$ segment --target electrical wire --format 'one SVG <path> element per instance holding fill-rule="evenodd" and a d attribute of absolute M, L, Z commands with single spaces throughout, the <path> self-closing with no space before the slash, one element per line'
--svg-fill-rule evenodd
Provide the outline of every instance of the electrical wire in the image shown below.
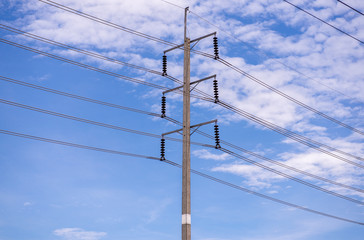
<path fill-rule="evenodd" d="M 170 160 L 160 161 L 160 159 L 155 157 L 138 154 L 136 154 L 107 149 L 78 144 L 62 141 L 46 138 L 25 134 L 0 129 L 0 133 L 3 134 L 29 139 L 45 142 L 66 146 L 84 149 L 114 154 L 133 157 L 148 159 L 153 160 L 158 160 L 161 162 L 180 168 L 183 166 L 179 164 Z M 344 218 L 318 211 L 305 207 L 287 202 L 276 198 L 271 197 L 267 195 L 256 192 L 239 186 L 215 177 L 206 174 L 193 169 L 190 169 L 191 173 L 195 174 L 208 179 L 244 192 L 284 205 L 305 211 L 334 219 L 356 224 L 364 226 L 364 222 L 355 221 L 350 219 Z"/>
<path fill-rule="evenodd" d="M 56 112 L 34 107 L 10 101 L 4 99 L 0 99 L 0 103 L 1 103 L 33 111 L 55 116 L 84 123 L 112 129 L 140 135 L 161 139 L 163 137 L 160 135 L 150 133 L 117 126 L 91 120 L 77 117 Z M 225 148 L 220 148 L 220 150 L 232 156 L 236 157 L 245 161 L 252 164 L 286 178 L 315 189 L 332 195 L 358 204 L 364 205 L 364 203 L 360 201 L 340 194 L 326 189 L 297 178 L 277 170 L 269 167 L 265 165 L 244 157 Z M 214 146 L 201 143 L 191 142 L 193 144 L 205 147 L 214 148 L 216 147 Z M 168 137 L 164 137 L 164 139 L 172 140 L 173 141 L 182 142 L 182 140 L 174 138 Z"/>
<path fill-rule="evenodd" d="M 289 133 L 290 135 L 294 135 L 294 138 L 291 137 L 291 138 L 295 140 L 298 138 L 315 144 L 333 151 L 336 151 L 345 155 L 353 157 L 359 160 L 363 160 L 364 159 L 347 153 L 337 149 L 335 149 L 326 145 L 315 142 L 309 139 L 289 131 L 289 130 L 284 129 L 277 126 L 274 126 L 272 129 L 272 124 L 266 121 L 264 122 L 268 125 L 262 125 L 279 133 L 286 133 L 282 135 L 284 135 L 290 137 L 290 136 L 286 134 Z M 44 55 L 55 58 L 62 61 L 65 59 L 58 56 L 47 53 L 34 49 L 12 42 L 5 40 L 4 41 L 10 42 L 12 46 L 13 45 L 30 51 Z M 226 103 L 220 102 L 219 104 L 224 107 L 228 109 L 232 110 L 246 117 L 247 113 L 239 109 L 235 109 L 235 111 L 233 106 Z M 207 101 L 213 102 L 213 97 L 203 92 L 196 89 L 197 92 L 206 96 L 209 98 L 197 96 L 190 95 L 193 97 L 201 99 Z M 68 59 L 65 61 L 80 66 L 81 63 L 76 62 Z M 90 68 L 88 67 L 95 68 L 88 65 L 81 65 L 81 67 L 87 66 L 86 67 L 86 68 Z M 112 74 L 116 74 L 108 71 L 105 73 L 109 75 Z M 181 82 L 177 79 L 175 79 L 171 77 L 169 77 L 171 78 L 175 80 L 177 82 Z M 311 147 L 315 145 L 309 144 L 310 145 L 305 144 L 305 145 Z M 276 131 L 277 127 L 281 131 Z M 151 73 L 153 73 L 153 70 L 150 70 Z M 257 123 L 261 124 L 262 123 L 258 121 Z M 248 117 L 251 121 L 252 119 Z M 136 81 L 140 81 L 142 80 L 138 80 Z M 161 86 L 158 87 L 161 88 Z M 90 69 L 93 70 L 95 69 Z M 104 71 L 106 70 L 101 70 Z M 106 72 L 101 72 L 104 73 Z M 123 75 L 118 75 L 121 76 Z"/>
<path fill-rule="evenodd" d="M 137 69 L 155 74 L 162 75 L 162 73 L 157 71 L 134 65 L 114 59 L 98 54 L 83 50 L 66 45 L 61 43 L 44 38 L 37 35 L 27 33 L 15 28 L 1 24 L 0 23 L 0 28 L 17 33 L 22 34 L 28 37 L 48 43 L 53 45 L 58 46 L 74 51 L 108 61 Z M 363 158 L 358 157 L 328 146 L 311 140 L 307 138 L 305 138 L 304 141 L 309 141 L 315 144 L 326 148 L 332 151 L 336 151 L 340 153 L 348 156 L 353 157 L 359 160 L 363 160 Z M 201 97 L 193 96 L 203 100 L 213 102 L 213 98 L 212 96 L 201 91 L 196 88 L 196 92 L 206 97 L 205 98 Z M 170 76 L 165 76 L 173 81 L 181 84 L 181 81 L 177 79 Z M 224 107 L 225 105 L 232 107 L 232 106 L 226 103 L 222 105 L 220 105 Z M 304 138 L 305 137 L 299 135 L 295 134 L 296 137 Z"/>
<path fill-rule="evenodd" d="M 242 159 L 242 160 L 259 167 L 275 174 L 291 180 L 302 184 L 315 189 L 326 193 L 352 202 L 357 204 L 364 205 L 364 202 L 351 198 L 326 189 L 310 183 L 301 179 L 297 178 L 285 173 L 272 168 L 265 165 L 252 160 L 248 158 L 242 156 L 225 148 L 220 148 L 219 150 L 237 158 Z"/>
<path fill-rule="evenodd" d="M 81 96 L 59 91 L 54 89 L 47 88 L 40 86 L 17 80 L 5 77 L 0 75 L 0 80 L 11 83 L 36 89 L 47 92 L 80 100 L 97 104 L 101 105 L 115 108 L 138 113 L 155 117 L 161 117 L 161 114 L 159 114 L 138 109 L 132 108 L 110 103 L 88 98 Z M 364 192 L 364 190 L 353 187 L 334 181 L 309 173 L 310 172 L 300 170 L 282 163 L 262 156 L 223 140 L 219 140 L 224 144 L 238 150 L 255 157 L 279 166 L 296 172 L 313 178 L 342 187 L 356 191 L 360 192 Z M 165 119 L 177 125 L 182 126 L 182 123 L 167 116 L 163 119 Z M 215 137 L 199 130 L 195 131 L 201 135 L 214 140 Z M 193 141 L 192 144 L 196 144 Z M 158 135 L 159 139 L 161 137 Z M 174 139 L 169 139 L 174 141 Z"/>
<path fill-rule="evenodd" d="M 301 11 L 302 11 L 307 14 L 316 19 L 327 25 L 340 32 L 357 41 L 362 44 L 364 44 L 364 41 L 361 40 L 346 32 L 338 28 L 324 20 L 303 9 L 300 7 L 286 0 L 282 0 L 285 2 L 296 8 Z"/>
<path fill-rule="evenodd" d="M 360 130 L 342 122 L 334 118 L 329 116 L 326 114 L 312 107 L 311 107 L 304 103 L 292 97 L 273 87 L 259 79 L 253 76 L 239 68 L 228 62 L 220 58 L 218 61 L 239 73 L 244 76 L 250 79 L 264 87 L 287 99 L 295 103 L 300 106 L 305 108 L 310 111 L 335 123 L 342 126 L 343 127 L 360 134 L 364 136 L 364 132 Z"/>
<path fill-rule="evenodd" d="M 7 25 L 1 24 L 0 23 L 0 28 L 30 38 L 49 44 L 56 46 L 86 55 L 111 62 L 117 64 L 132 68 L 146 72 L 162 76 L 162 72 L 160 72 L 143 67 L 125 62 L 99 54 L 98 53 L 85 50 L 68 45 L 52 40 L 42 37 L 38 35 L 27 32 L 21 30 Z M 169 78 L 174 81 L 177 82 L 175 78 L 172 77 L 167 75 L 166 77 Z"/>
<path fill-rule="evenodd" d="M 119 74 L 102 69 L 75 61 L 52 54 L 20 44 L 15 42 L 0 38 L 0 42 L 29 51 L 45 56 L 64 62 L 68 63 L 84 68 L 104 74 L 111 76 L 128 81 L 129 81 L 140 84 L 159 89 L 164 90 L 169 90 L 169 88 L 152 83 L 137 79 L 129 77 Z M 197 98 L 199 99 L 208 101 L 208 99 L 204 97 L 192 94 L 191 93 L 191 97 Z M 183 91 L 179 90 L 177 90 L 178 95 L 179 94 L 183 94 Z M 178 80 L 172 77 L 168 78 L 178 82 Z"/>
<path fill-rule="evenodd" d="M 47 4 L 60 9 L 77 15 L 108 26 L 127 32 L 133 34 L 137 35 L 141 37 L 168 45 L 174 47 L 178 45 L 173 43 L 141 32 L 119 25 L 94 16 L 89 14 L 84 13 L 56 2 L 48 0 L 39 0 L 39 1 Z"/>
<path fill-rule="evenodd" d="M 341 1 L 342 0 L 337 0 L 338 2 L 346 6 L 351 9 L 364 16 L 364 13 L 363 13 L 360 11 L 351 6 L 346 3 Z"/>
<path fill-rule="evenodd" d="M 131 78 L 118 74 L 84 64 L 77 62 L 64 58 L 35 49 L 3 39 L 0 39 L 0 42 L 2 42 L 30 51 L 62 61 L 69 63 L 88 69 L 92 70 L 109 75 L 120 78 L 130 81 L 143 84 L 148 86 L 166 90 L 167 88 L 154 84 L 150 83 L 144 81 Z M 265 120 L 255 121 L 258 118 L 254 117 L 254 118 L 249 117 L 253 114 L 246 113 L 244 110 L 236 109 L 235 107 L 221 101 L 218 104 L 226 108 L 236 112 L 241 115 L 260 124 L 263 122 L 263 126 L 265 126 L 273 130 L 286 136 L 294 134 L 288 130 L 281 128 L 277 126 L 272 127 L 272 124 Z M 192 95 L 190 96 L 201 99 L 207 101 L 213 102 L 213 98 L 211 96 L 210 99 Z M 293 139 L 297 139 L 297 133 L 294 138 L 290 137 Z M 357 157 L 357 159 L 362 160 L 362 158 Z M 312 147 L 312 144 L 306 145 Z M 203 92 L 197 90 L 198 92 L 203 93 Z M 326 146 L 322 144 L 320 145 L 326 147 Z M 278 128 L 281 131 L 277 131 Z M 298 138 L 304 138 L 303 136 Z M 330 148 L 331 151 L 334 148 Z M 204 94 L 208 96 L 208 94 Z M 307 137 L 305 140 L 307 141 Z"/>
<path fill-rule="evenodd" d="M 313 112 L 327 119 L 348 129 L 358 133 L 364 136 L 364 132 L 348 125 L 319 111 L 309 106 L 286 94 L 255 77 L 242 70 L 225 60 L 219 58 L 218 61 L 227 66 L 246 77 L 250 79 L 283 97 L 307 109 L 308 110 Z M 154 37 L 122 26 L 121 26 L 96 17 L 89 14 L 84 13 L 63 5 L 49 0 L 38 0 L 40 1 L 49 4 L 58 8 L 75 14 L 98 22 L 115 28 L 124 31 L 155 41 L 172 46 L 172 45 L 177 46 L 179 45 Z M 215 55 L 208 54 L 200 51 L 192 50 L 194 52 L 209 58 L 215 59 Z M 183 49 L 182 47 L 179 49 Z"/>
<path fill-rule="evenodd" d="M 86 97 L 69 93 L 49 88 L 44 87 L 39 85 L 32 84 L 27 82 L 21 81 L 3 76 L 0 75 L 0 80 L 3 81 L 23 86 L 55 94 L 71 98 L 80 100 L 97 104 L 110 107 L 124 110 L 143 114 L 155 117 L 161 117 L 161 115 L 156 113 L 146 111 L 134 108 L 122 106 L 117 104 L 115 104 Z"/>
<path fill-rule="evenodd" d="M 311 142 L 307 141 L 299 135 L 292 132 L 286 129 L 284 129 L 267 121 L 256 116 L 252 114 L 250 114 L 242 110 L 226 105 L 222 102 L 221 101 L 217 104 L 222 105 L 223 105 L 227 108 L 246 118 L 266 127 L 274 131 L 290 138 L 302 144 L 321 152 L 331 156 L 337 159 L 353 165 L 360 168 L 364 168 L 364 166 L 360 164 L 333 153 L 321 148 Z"/>
<path fill-rule="evenodd" d="M 323 86 L 337 93 L 346 97 L 355 100 L 352 97 L 334 88 L 319 81 L 314 78 L 309 76 L 302 72 L 275 58 L 270 58 L 272 57 L 262 50 L 253 46 L 247 42 L 244 41 L 235 36 L 229 32 L 216 25 L 210 21 L 203 17 L 192 11 L 190 11 L 190 13 L 201 19 L 216 28 L 223 32 L 232 38 L 243 44 L 247 46 L 251 49 L 258 55 L 268 58 L 279 64 L 296 73 L 304 77 L 317 83 L 318 84 Z"/>
<path fill-rule="evenodd" d="M 69 63 L 88 69 L 109 75 L 138 83 L 140 83 L 148 86 L 157 88 L 165 90 L 167 88 L 140 80 L 135 79 L 118 74 L 88 65 L 77 62 L 51 54 L 19 44 L 0 38 L 0 42 L 1 42 L 30 51 L 62 61 Z M 266 123 L 262 125 L 286 136 L 294 135 L 288 130 L 281 128 L 277 126 L 272 127 L 272 124 L 267 121 L 263 120 L 263 121 L 255 121 L 260 124 L 264 122 Z M 221 101 L 218 104 L 226 108 L 236 112 L 241 115 L 251 120 L 256 120 L 256 118 L 251 118 L 246 116 L 252 115 L 240 109 L 235 108 L 235 107 Z M 200 96 L 190 95 L 193 97 L 207 101 L 213 102 L 213 97 L 197 89 L 195 90 L 200 93 L 211 98 L 205 98 Z M 296 135 L 292 139 L 296 140 L 299 135 L 297 134 L 293 134 Z M 310 145 L 305 144 L 305 145 L 311 147 L 315 145 L 309 144 Z M 358 160 L 364 160 L 360 157 L 356 157 Z M 321 146 L 326 147 L 326 145 L 320 144 Z M 280 131 L 275 130 L 280 128 Z M 329 147 L 330 150 L 334 149 Z M 303 136 L 298 138 L 304 138 Z M 303 140 L 307 141 L 307 138 Z M 350 153 L 345 155 L 351 155 Z M 342 153 L 344 152 L 338 151 Z"/>
<path fill-rule="evenodd" d="M 255 153 L 226 141 L 220 139 L 220 143 L 240 151 L 244 153 L 268 162 L 281 167 L 312 178 L 338 186 L 355 191 L 359 192 L 364 193 L 364 190 L 359 188 L 354 187 L 335 181 L 325 178 L 319 176 L 293 167 L 283 163 L 279 161 L 274 160 Z M 210 139 L 214 139 L 214 136 L 208 134 L 204 132 L 198 130 L 195 132 Z"/>
<path fill-rule="evenodd" d="M 6 104 L 12 106 L 29 110 L 46 114 L 62 118 L 80 122 L 84 123 L 98 126 L 121 131 L 139 135 L 151 137 L 160 139 L 163 137 L 160 135 L 146 132 L 118 126 L 104 123 L 83 118 L 76 117 L 71 115 L 68 115 L 57 112 L 47 110 L 27 105 L 7 100 L 3 99 L 0 98 L 0 103 Z M 205 147 L 214 148 L 215 146 L 210 145 L 202 143 L 195 142 L 191 142 L 191 144 L 200 146 Z M 180 139 L 164 136 L 164 139 L 178 142 L 182 142 L 182 140 Z"/>
<path fill-rule="evenodd" d="M 168 88 L 152 83 L 137 79 L 128 77 L 120 74 L 115 73 L 102 69 L 98 68 L 85 64 L 81 63 L 68 59 L 55 55 L 48 53 L 32 48 L 28 47 L 24 45 L 20 44 L 0 38 L 0 42 L 20 48 L 39 54 L 45 56 L 64 62 L 68 63 L 87 69 L 105 74 L 125 80 L 155 88 L 163 90 L 167 90 Z"/>
<path fill-rule="evenodd" d="M 304 137 L 288 130 L 280 127 L 269 122 L 259 118 L 256 116 L 239 109 L 231 107 L 227 104 L 221 101 L 218 104 L 226 108 L 230 109 L 238 114 L 247 118 L 278 133 L 290 138 L 300 143 L 336 158 L 355 165 L 355 166 L 363 168 L 361 165 L 344 158 L 332 153 L 328 152 L 323 149 L 320 149 L 321 146 L 331 151 L 335 151 L 340 153 L 354 158 L 358 160 L 363 160 L 363 158 L 342 151 Z M 76 99 L 110 107 L 117 108 L 130 111 L 142 113 L 152 116 L 157 117 L 161 117 L 161 115 L 159 114 L 138 110 L 134 108 L 126 107 L 89 98 L 52 89 L 29 83 L 22 81 L 17 80 L 0 75 L 0 80 L 7 82 L 24 86 L 39 90 L 56 94 Z M 181 124 L 177 121 L 174 121 L 170 118 L 165 118 L 177 124 Z"/>

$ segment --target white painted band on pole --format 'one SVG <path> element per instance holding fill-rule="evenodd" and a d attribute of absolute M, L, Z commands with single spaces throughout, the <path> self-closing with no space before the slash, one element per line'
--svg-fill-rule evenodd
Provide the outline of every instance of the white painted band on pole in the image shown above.
<path fill-rule="evenodd" d="M 182 224 L 190 224 L 191 226 L 191 215 L 189 214 L 183 214 L 182 217 Z"/>

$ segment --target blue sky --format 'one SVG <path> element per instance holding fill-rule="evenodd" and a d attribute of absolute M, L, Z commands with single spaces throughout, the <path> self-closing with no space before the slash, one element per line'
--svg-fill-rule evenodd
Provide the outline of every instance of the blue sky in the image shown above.
<path fill-rule="evenodd" d="M 119 239 L 154 240 L 180 239 L 181 213 L 181 170 L 162 162 L 81 149 L 0 134 L 1 147 L 0 168 L 0 240 L 110 240 Z M 82 1 L 58 0 L 56 2 L 106 20 L 177 44 L 182 43 L 184 7 L 189 6 L 191 11 L 188 16 L 188 34 L 191 39 L 216 31 L 219 39 L 220 57 L 282 92 L 346 124 L 363 131 L 364 103 L 364 45 L 309 16 L 280 0 L 232 1 L 192 1 L 170 0 L 182 9 L 160 0 L 86 0 Z M 180 128 L 164 119 L 74 99 L 0 80 L 0 129 L 45 138 L 159 158 L 160 146 L 159 139 L 87 124 L 5 104 L 4 100 L 94 121 L 159 135 Z M 364 227 L 292 208 L 192 175 L 192 240 L 271 240 L 364 239 Z M 11 27 L 68 45 L 157 71 L 162 71 L 162 54 L 169 46 L 109 27 L 56 8 L 40 1 L 0 1 L 0 24 Z M 363 136 L 317 115 L 265 88 L 215 60 L 191 53 L 191 80 L 217 74 L 220 99 L 238 108 L 279 126 L 346 153 L 360 157 L 364 155 Z M 161 90 L 123 80 L 40 55 L 0 42 L 0 76 L 102 101 L 152 112 L 160 113 Z M 292 167 L 326 179 L 360 189 L 364 188 L 363 169 L 296 142 L 220 106 L 197 99 L 191 99 L 191 124 L 218 119 L 221 139 L 235 145 Z M 328 194 L 287 179 L 218 150 L 192 145 L 191 164 L 194 169 L 268 196 L 332 215 L 364 223 L 363 206 Z M 1 38 L 39 50 L 119 74 L 171 88 L 179 86 L 166 78 L 98 59 L 38 41 L 0 28 Z M 334 0 L 291 1 L 360 40 L 364 41 L 364 17 Z M 344 196 L 363 201 L 364 193 L 324 182 L 275 165 L 221 144 L 225 148 L 279 171 Z M 183 51 L 168 52 L 168 75 L 182 80 Z M 182 97 L 170 92 L 167 96 L 167 116 L 182 121 Z M 166 140 L 166 158 L 181 164 L 181 143 Z M 212 37 L 199 42 L 195 49 L 213 54 Z M 191 141 L 213 145 L 213 140 L 194 133 Z M 212 80 L 199 84 L 198 89 L 213 95 Z M 344 1 L 364 13 L 364 2 L 357 0 Z M 327 152 L 358 164 L 360 160 L 327 149 Z M 205 125 L 199 130 L 213 135 L 213 125 Z"/>

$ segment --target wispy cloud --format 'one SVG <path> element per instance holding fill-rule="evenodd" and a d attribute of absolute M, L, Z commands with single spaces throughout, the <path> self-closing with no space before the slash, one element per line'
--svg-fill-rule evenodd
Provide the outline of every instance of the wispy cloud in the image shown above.
<path fill-rule="evenodd" d="M 107 235 L 107 233 L 105 232 L 101 232 L 87 231 L 80 228 L 63 228 L 61 229 L 57 229 L 53 231 L 54 235 L 58 236 L 65 240 L 98 240 Z"/>
<path fill-rule="evenodd" d="M 229 154 L 226 153 L 218 154 L 211 153 L 210 151 L 205 149 L 200 149 L 202 150 L 196 150 L 192 152 L 193 155 L 202 159 L 213 160 L 220 161 L 224 161 L 230 158 L 231 158 Z"/>

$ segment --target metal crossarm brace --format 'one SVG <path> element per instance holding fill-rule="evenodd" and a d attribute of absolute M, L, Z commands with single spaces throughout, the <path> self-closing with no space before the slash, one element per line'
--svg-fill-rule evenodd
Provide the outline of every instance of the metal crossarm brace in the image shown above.
<path fill-rule="evenodd" d="M 194 125 L 191 125 L 190 128 L 194 128 L 209 124 L 213 123 L 217 123 L 217 119 L 216 119 L 214 120 L 213 120 L 206 122 Z M 182 131 L 184 129 L 182 128 L 180 129 L 179 129 L 165 133 L 162 134 L 162 138 L 163 137 L 167 135 Z"/>
<path fill-rule="evenodd" d="M 190 41 L 190 43 L 191 43 L 202 40 L 203 39 L 214 35 L 215 36 L 216 36 L 216 32 L 214 32 L 209 34 L 208 34 L 204 36 L 200 37 Z M 183 49 L 182 47 L 184 47 L 184 44 L 179 44 L 181 45 L 178 45 L 174 47 L 164 51 L 164 55 L 165 54 L 170 51 L 180 48 Z"/>
<path fill-rule="evenodd" d="M 211 76 L 198 80 L 195 81 L 190 83 L 190 85 L 202 82 L 203 81 L 213 78 L 216 78 L 216 74 Z M 163 92 L 163 95 L 169 92 L 171 92 L 177 90 L 184 87 L 183 86 L 184 85 L 171 89 L 167 90 Z"/>

